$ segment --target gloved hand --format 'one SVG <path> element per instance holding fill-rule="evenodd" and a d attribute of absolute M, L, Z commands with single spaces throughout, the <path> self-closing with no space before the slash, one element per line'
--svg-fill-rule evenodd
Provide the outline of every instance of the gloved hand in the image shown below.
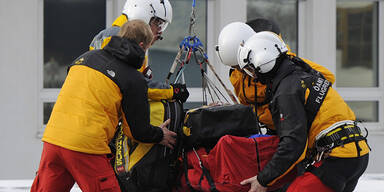
<path fill-rule="evenodd" d="M 183 103 L 188 99 L 189 95 L 189 93 L 187 89 L 185 84 L 174 83 L 176 84 L 171 84 L 171 85 L 173 88 L 173 99 L 175 99 Z"/>

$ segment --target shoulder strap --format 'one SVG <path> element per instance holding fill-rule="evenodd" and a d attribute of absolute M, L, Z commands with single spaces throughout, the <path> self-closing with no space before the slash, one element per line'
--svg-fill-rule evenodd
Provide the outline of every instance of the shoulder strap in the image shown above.
<path fill-rule="evenodd" d="M 114 140 L 115 140 L 115 145 L 114 143 L 115 149 L 115 159 L 114 168 L 117 175 L 119 177 L 125 176 L 125 174 L 129 171 L 125 168 L 126 162 L 126 157 L 124 151 L 127 148 L 125 147 L 124 146 L 124 141 L 126 136 L 124 134 L 122 128 L 121 121 L 119 121 L 116 132 Z"/>
<path fill-rule="evenodd" d="M 327 80 L 321 73 L 313 69 L 309 64 L 305 62 L 300 58 L 296 56 L 293 57 L 291 57 L 291 60 L 297 65 L 303 69 L 303 70 L 311 75 L 311 77 L 304 79 L 304 81 L 306 85 L 310 90 L 310 92 L 305 105 L 305 109 L 307 113 L 307 127 L 309 130 L 315 118 L 326 96 L 329 89 L 332 85 L 332 83 Z"/>
<path fill-rule="evenodd" d="M 324 78 L 318 75 L 319 76 L 313 76 L 309 82 L 307 80 L 307 86 L 310 90 L 309 97 L 308 95 L 307 101 L 304 107 L 307 113 L 307 127 L 309 130 L 315 118 L 326 96 L 328 91 L 331 86 L 330 82 Z"/>

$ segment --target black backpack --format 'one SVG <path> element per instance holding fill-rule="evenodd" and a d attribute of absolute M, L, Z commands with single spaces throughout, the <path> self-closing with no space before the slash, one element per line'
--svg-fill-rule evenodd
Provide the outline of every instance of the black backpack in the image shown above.
<path fill-rule="evenodd" d="M 171 191 L 176 184 L 178 174 L 178 164 L 177 159 L 180 153 L 181 148 L 181 138 L 176 139 L 178 142 L 173 150 L 159 144 L 138 143 L 126 137 L 122 131 L 121 123 L 119 123 L 115 136 L 110 145 L 111 150 L 115 157 L 111 162 L 114 169 L 122 192 L 126 191 L 133 192 L 141 192 L 143 191 L 150 192 Z M 163 117 L 159 117 L 160 113 L 156 112 L 151 114 L 151 118 L 160 118 L 162 122 L 168 119 L 172 119 L 168 129 L 181 135 L 181 131 L 183 122 L 184 114 L 182 104 L 176 101 L 166 101 L 161 101 L 162 105 L 158 102 L 154 104 L 158 107 L 164 107 L 164 112 Z M 154 106 L 151 110 L 156 110 Z M 152 115 L 156 115 L 156 117 L 152 117 Z"/>
<path fill-rule="evenodd" d="M 252 135 L 258 133 L 256 117 L 251 106 L 248 106 L 240 104 L 235 104 L 233 105 L 205 106 L 193 109 L 187 111 L 184 123 L 183 132 L 184 139 L 183 137 L 184 146 L 187 150 L 193 147 L 205 147 L 209 149 L 213 147 L 221 137 L 225 135 L 244 136 Z"/>

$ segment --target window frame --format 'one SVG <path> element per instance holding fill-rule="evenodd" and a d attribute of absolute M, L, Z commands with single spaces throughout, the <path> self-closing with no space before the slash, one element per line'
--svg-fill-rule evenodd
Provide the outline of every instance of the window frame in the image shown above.
<path fill-rule="evenodd" d="M 326 67 L 336 75 L 336 80 L 337 82 L 336 65 L 336 21 L 337 17 L 336 12 L 336 0 L 324 0 L 320 1 L 314 0 L 299 0 L 299 50 L 298 55 L 312 60 Z M 379 53 L 384 51 L 384 37 L 379 35 L 378 40 L 378 78 L 379 82 L 378 87 L 337 87 L 337 85 L 332 85 L 335 89 L 342 97 L 346 101 L 378 101 L 378 122 L 365 122 L 364 124 L 372 133 L 380 135 L 384 133 L 384 55 Z M 384 18 L 384 0 L 364 0 L 368 2 L 378 2 L 378 34 L 383 34 L 384 32 L 384 22 L 379 20 Z M 327 38 L 327 42 L 323 40 Z"/>
<path fill-rule="evenodd" d="M 209 10 L 212 10 L 212 7 L 215 0 L 207 0 L 204 2 L 205 1 L 199 2 L 195 2 L 198 4 L 205 3 L 205 7 L 206 15 L 205 19 L 206 23 L 206 28 L 205 32 L 206 38 L 206 42 L 202 42 L 204 47 L 210 63 L 213 64 L 212 61 L 212 57 L 217 55 L 212 55 L 209 48 L 211 47 L 210 44 L 209 37 L 210 39 L 210 34 L 212 35 L 213 30 L 208 23 L 210 18 L 213 18 L 213 15 L 209 13 Z M 203 102 L 203 93 L 202 88 L 201 86 L 195 87 L 191 87 L 189 86 L 187 87 L 189 94 L 190 94 L 186 103 L 190 103 Z M 212 72 L 207 65 L 206 70 L 208 76 L 211 80 L 215 81 L 216 79 L 212 73 Z M 179 32 L 185 35 L 183 36 L 188 36 L 188 31 L 186 30 L 183 30 Z M 188 9 L 184 11 L 189 15 L 192 9 Z M 196 19 L 197 24 L 195 25 L 199 25 L 197 23 L 204 22 L 204 21 Z M 169 65 L 165 65 L 165 68 L 166 67 L 168 71 L 171 66 L 170 67 L 170 63 Z M 176 51 L 173 57 L 176 57 L 177 52 Z M 192 1 L 190 1 L 190 4 L 192 8 Z M 173 9 L 173 12 L 177 11 L 181 11 Z M 175 73 L 171 79 L 175 78 Z M 201 34 L 197 34 L 198 38 Z M 184 21 L 189 23 L 189 20 Z M 169 1 L 172 3 L 172 0 Z M 185 1 L 188 2 L 188 0 Z M 175 14 L 172 15 L 175 16 Z M 166 30 L 165 33 L 167 33 Z M 175 18 L 172 19 L 174 20 Z M 187 84 L 188 85 L 188 81 Z"/>
<path fill-rule="evenodd" d="M 297 43 L 298 55 L 316 61 L 335 73 L 336 69 L 336 0 L 325 0 L 321 1 L 311 0 L 298 0 L 298 16 Z M 213 48 L 217 43 L 217 38 L 222 28 L 227 24 L 234 21 L 246 21 L 246 0 L 239 0 L 235 5 L 229 0 L 207 0 L 207 25 L 206 29 L 207 41 L 206 47 L 209 60 L 214 67 L 226 86 L 233 90 L 233 88 L 228 77 L 228 71 L 229 67 L 223 66 L 216 57 L 216 54 Z M 384 34 L 384 22 L 379 20 L 384 18 L 384 0 L 365 0 L 372 2 L 378 2 L 378 80 L 379 78 L 378 87 L 367 88 L 359 87 L 348 88 L 333 86 L 346 101 L 378 101 L 378 122 L 370 122 L 364 123 L 369 130 L 376 134 L 384 134 L 384 54 L 380 54 L 384 49 L 384 36 L 379 34 Z M 55 102 L 59 93 L 60 89 L 54 88 L 43 88 L 43 39 L 44 23 L 44 0 L 38 0 L 38 29 L 37 38 L 39 45 L 37 48 L 38 55 L 37 59 L 38 67 L 38 95 L 38 130 L 36 135 L 39 139 L 44 131 L 43 118 L 43 104 L 46 102 Z M 110 26 L 115 18 L 120 15 L 125 0 L 106 0 L 106 26 Z M 189 102 L 201 102 L 202 98 L 202 92 L 201 88 L 188 88 L 190 93 Z M 330 41 L 321 41 L 316 38 L 320 32 L 325 33 L 320 36 L 325 37 Z M 210 78 L 215 79 L 214 74 L 208 69 L 207 73 Z M 234 10 L 238 10 L 238 14 L 225 14 Z M 328 23 L 319 22 L 320 19 L 325 19 Z M 313 50 L 320 50 L 318 53 Z"/>
<path fill-rule="evenodd" d="M 377 65 L 378 73 L 378 87 L 338 87 L 334 85 L 339 94 L 347 101 L 378 101 L 378 122 L 366 122 L 362 123 L 368 128 L 368 130 L 374 133 L 384 133 L 384 55 L 379 53 L 384 51 L 384 36 L 379 34 L 384 34 L 384 23 L 379 20 L 384 18 L 384 2 L 381 0 L 372 1 L 374 0 L 366 0 L 372 2 L 378 2 L 378 17 L 377 15 L 378 23 L 377 29 L 378 39 L 378 61 Z M 335 35 L 336 37 L 336 30 Z M 336 61 L 335 66 L 336 68 Z M 336 78 L 337 80 L 337 73 Z"/>
<path fill-rule="evenodd" d="M 43 84 L 44 74 L 44 0 L 38 0 L 38 22 L 37 26 L 38 30 L 38 36 L 37 38 L 38 42 L 38 46 L 37 50 L 38 54 L 38 83 L 39 97 L 37 113 L 38 122 L 36 136 L 38 139 L 42 138 L 46 124 L 44 124 L 44 103 L 55 103 L 61 89 L 59 88 L 44 88 L 44 82 Z M 113 22 L 121 13 L 121 8 L 124 7 L 125 0 L 106 0 L 106 26 L 111 26 Z M 202 102 L 202 87 L 191 87 L 193 88 L 188 88 L 190 95 L 187 102 Z M 208 43 L 209 33 L 211 30 L 211 37 L 212 35 L 212 28 L 208 29 L 209 27 L 208 22 L 208 18 L 213 18 L 213 15 L 208 14 L 209 6 L 212 10 L 212 0 L 207 0 L 206 4 L 207 16 L 206 14 L 207 20 L 206 34 L 207 36 L 207 43 L 206 47 L 208 47 L 209 41 Z M 214 79 L 213 73 L 209 70 L 207 71 L 209 78 Z M 216 56 L 210 52 L 206 54 L 208 54 L 209 58 Z M 211 64 L 213 62 L 210 60 Z"/>

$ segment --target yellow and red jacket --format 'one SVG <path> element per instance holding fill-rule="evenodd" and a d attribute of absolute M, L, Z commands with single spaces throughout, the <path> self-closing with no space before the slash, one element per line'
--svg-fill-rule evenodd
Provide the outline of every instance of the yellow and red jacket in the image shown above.
<path fill-rule="evenodd" d="M 169 100 L 173 98 L 173 87 L 168 85 L 168 84 L 151 80 L 151 74 L 147 74 L 150 70 L 148 63 L 148 54 L 146 53 L 145 59 L 143 64 L 139 71 L 143 73 L 146 78 L 147 83 L 148 87 L 148 99 L 155 101 L 159 101 L 163 99 Z M 113 22 L 112 26 L 103 30 L 96 35 L 93 39 L 89 47 L 90 50 L 101 49 L 105 47 L 110 41 L 111 37 L 117 35 L 120 30 L 121 26 L 128 21 L 126 15 L 122 14 Z"/>
<path fill-rule="evenodd" d="M 70 150 L 91 154 L 107 154 L 111 152 L 108 144 L 115 134 L 119 118 L 123 118 L 123 131 L 129 137 L 138 141 L 148 143 L 157 143 L 161 141 L 163 137 L 163 133 L 161 129 L 150 125 L 149 110 L 149 106 L 147 98 L 147 84 L 142 74 L 136 70 L 140 68 L 144 59 L 144 51 L 136 42 L 115 36 L 111 41 L 104 49 L 100 50 L 89 51 L 77 58 L 72 65 L 58 97 L 45 130 L 42 140 L 49 143 L 57 145 Z"/>

